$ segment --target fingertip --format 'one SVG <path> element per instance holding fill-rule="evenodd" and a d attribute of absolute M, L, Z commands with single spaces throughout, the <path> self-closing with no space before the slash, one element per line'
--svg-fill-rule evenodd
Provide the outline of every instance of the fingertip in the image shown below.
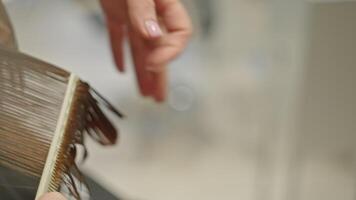
<path fill-rule="evenodd" d="M 125 68 L 123 64 L 123 62 L 117 62 L 115 59 L 115 65 L 117 70 L 122 73 L 125 72 Z"/>
<path fill-rule="evenodd" d="M 132 0 L 128 1 L 128 11 L 130 22 L 131 27 L 138 33 L 140 34 L 140 36 L 147 40 L 156 39 L 162 36 L 163 34 L 162 28 L 160 26 L 157 15 L 156 10 L 156 5 L 155 0 Z"/>
<path fill-rule="evenodd" d="M 160 39 L 164 34 L 163 30 L 162 29 L 155 18 L 157 17 L 153 17 L 145 20 L 143 18 L 142 23 L 137 24 L 135 29 L 134 27 L 134 29 L 141 37 L 148 41 L 152 40 L 153 41 Z"/>
<path fill-rule="evenodd" d="M 156 103 L 164 103 L 166 98 L 164 97 L 166 96 L 159 96 L 155 95 L 155 99 L 154 97 Z"/>
<path fill-rule="evenodd" d="M 121 51 L 115 50 L 113 50 L 114 57 L 113 61 L 114 59 L 114 63 L 116 67 L 120 72 L 124 72 L 125 69 L 124 64 L 123 57 L 123 53 L 121 49 L 119 50 Z"/>
<path fill-rule="evenodd" d="M 120 65 L 116 65 L 118 70 L 120 73 L 124 73 L 125 71 L 125 70 L 124 66 Z"/>
<path fill-rule="evenodd" d="M 166 70 L 164 70 L 160 72 L 153 73 L 154 77 L 154 86 L 153 97 L 157 103 L 161 103 L 165 101 L 166 97 L 167 89 L 167 74 Z M 164 69 L 166 68 L 164 67 L 160 67 Z"/>
<path fill-rule="evenodd" d="M 161 103 L 165 102 L 166 98 L 166 96 L 165 92 L 161 91 L 157 91 L 154 96 L 154 98 L 155 102 L 160 103 Z"/>
<path fill-rule="evenodd" d="M 139 90 L 141 95 L 141 96 L 146 97 L 150 96 L 149 95 L 149 92 L 146 90 L 142 89 L 142 88 L 141 86 Z"/>
<path fill-rule="evenodd" d="M 152 19 L 147 19 L 149 20 L 145 20 L 144 24 L 145 28 L 147 34 L 144 35 L 146 35 L 148 39 L 156 39 L 162 36 L 163 34 L 163 32 L 157 21 Z"/>
<path fill-rule="evenodd" d="M 116 24 L 111 23 L 110 27 L 109 25 L 111 46 L 112 51 L 113 61 L 116 67 L 120 72 L 124 72 L 124 55 L 123 48 L 124 32 L 122 24 L 121 26 Z"/>

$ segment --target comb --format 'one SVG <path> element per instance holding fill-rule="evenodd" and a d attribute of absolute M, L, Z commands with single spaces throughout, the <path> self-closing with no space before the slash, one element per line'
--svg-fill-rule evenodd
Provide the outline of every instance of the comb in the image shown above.
<path fill-rule="evenodd" d="M 22 173 L 39 178 L 39 184 L 37 190 L 36 199 L 47 192 L 58 191 L 62 185 L 66 185 L 74 198 L 80 199 L 73 176 L 82 181 L 80 173 L 75 163 L 76 149 L 77 145 L 83 145 L 85 136 L 88 135 L 103 145 L 110 145 L 115 143 L 117 139 L 117 132 L 102 110 L 103 105 L 118 116 L 123 117 L 120 113 L 86 83 L 80 79 L 74 74 L 32 57 L 8 48 L 0 48 L 0 165 L 4 166 Z M 84 158 L 87 154 L 85 146 L 84 148 Z"/>
<path fill-rule="evenodd" d="M 0 182 L 4 186 L 0 186 L 0 193 L 5 191 L 5 195 L 11 193 L 17 200 L 21 196 L 18 190 L 9 192 L 10 184 L 17 180 L 16 188 L 33 188 L 38 193 L 29 195 L 37 198 L 46 192 L 61 190 L 61 186 L 66 186 L 72 197 L 80 199 L 76 183 L 81 182 L 85 183 L 81 174 L 74 160 L 77 153 L 76 147 L 82 144 L 84 151 L 83 159 L 87 158 L 87 151 L 84 145 L 84 139 L 87 134 L 103 145 L 110 145 L 115 143 L 117 139 L 117 132 L 100 108 L 99 104 L 106 107 L 118 116 L 123 117 L 116 109 L 97 92 L 75 75 L 64 70 L 19 52 L 14 32 L 5 8 L 0 0 L 0 114 L 0 171 L 2 175 Z M 34 187 L 28 186 L 34 182 L 39 184 Z M 30 196 L 26 195 L 25 200 Z M 19 180 L 27 180 L 22 182 Z"/>

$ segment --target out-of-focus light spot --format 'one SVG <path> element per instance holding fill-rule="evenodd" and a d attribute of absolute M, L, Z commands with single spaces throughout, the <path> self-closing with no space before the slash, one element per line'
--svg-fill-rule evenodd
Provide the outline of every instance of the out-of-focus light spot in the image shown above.
<path fill-rule="evenodd" d="M 172 88 L 169 97 L 169 105 L 175 110 L 180 111 L 184 111 L 188 110 L 192 107 L 195 97 L 194 92 L 190 87 L 183 85 L 179 85 Z"/>

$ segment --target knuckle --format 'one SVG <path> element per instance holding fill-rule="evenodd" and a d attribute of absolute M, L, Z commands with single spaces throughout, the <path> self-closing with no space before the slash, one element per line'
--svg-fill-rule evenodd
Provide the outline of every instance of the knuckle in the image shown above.
<path fill-rule="evenodd" d="M 133 10 L 139 12 L 142 14 L 142 12 L 145 12 L 155 9 L 155 4 L 154 0 L 139 0 L 141 1 L 137 1 L 139 2 L 131 6 L 130 5 L 132 11 Z"/>
<path fill-rule="evenodd" d="M 155 8 L 155 4 L 154 0 L 143 0 L 143 4 L 145 7 L 146 8 Z"/>
<path fill-rule="evenodd" d="M 185 37 L 187 39 L 191 38 L 193 34 L 193 30 L 194 29 L 191 28 L 187 29 L 185 32 L 184 30 L 183 37 Z"/>
<path fill-rule="evenodd" d="M 187 34 L 188 39 L 189 38 L 193 35 L 194 31 L 194 30 L 193 26 L 191 22 L 189 22 L 189 23 L 186 30 Z"/>
<path fill-rule="evenodd" d="M 186 46 L 186 43 L 180 42 L 182 43 L 177 43 L 173 46 L 172 47 L 170 54 L 169 58 L 168 56 L 168 61 L 170 61 L 174 59 L 182 53 Z"/>
<path fill-rule="evenodd" d="M 181 33 L 178 40 L 180 41 L 176 43 L 176 47 L 177 46 L 181 48 L 184 48 L 192 36 L 193 32 L 189 30 L 188 30 L 181 32 Z"/>

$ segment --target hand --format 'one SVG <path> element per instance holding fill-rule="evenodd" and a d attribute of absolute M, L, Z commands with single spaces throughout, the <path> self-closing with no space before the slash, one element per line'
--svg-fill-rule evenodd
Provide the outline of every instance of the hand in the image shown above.
<path fill-rule="evenodd" d="M 124 71 L 123 48 L 123 41 L 126 36 L 130 44 L 138 83 L 140 91 L 143 96 L 151 96 L 157 101 L 164 101 L 166 94 L 166 77 L 167 79 L 166 65 L 183 51 L 192 32 L 192 26 L 188 15 L 185 9 L 179 0 L 101 0 L 102 7 L 106 15 L 108 29 L 114 58 L 117 68 L 122 72 Z"/>
<path fill-rule="evenodd" d="M 57 192 L 50 192 L 52 193 L 48 193 L 44 195 L 42 197 L 41 196 L 39 200 L 66 200 L 66 198 L 64 196 Z"/>

